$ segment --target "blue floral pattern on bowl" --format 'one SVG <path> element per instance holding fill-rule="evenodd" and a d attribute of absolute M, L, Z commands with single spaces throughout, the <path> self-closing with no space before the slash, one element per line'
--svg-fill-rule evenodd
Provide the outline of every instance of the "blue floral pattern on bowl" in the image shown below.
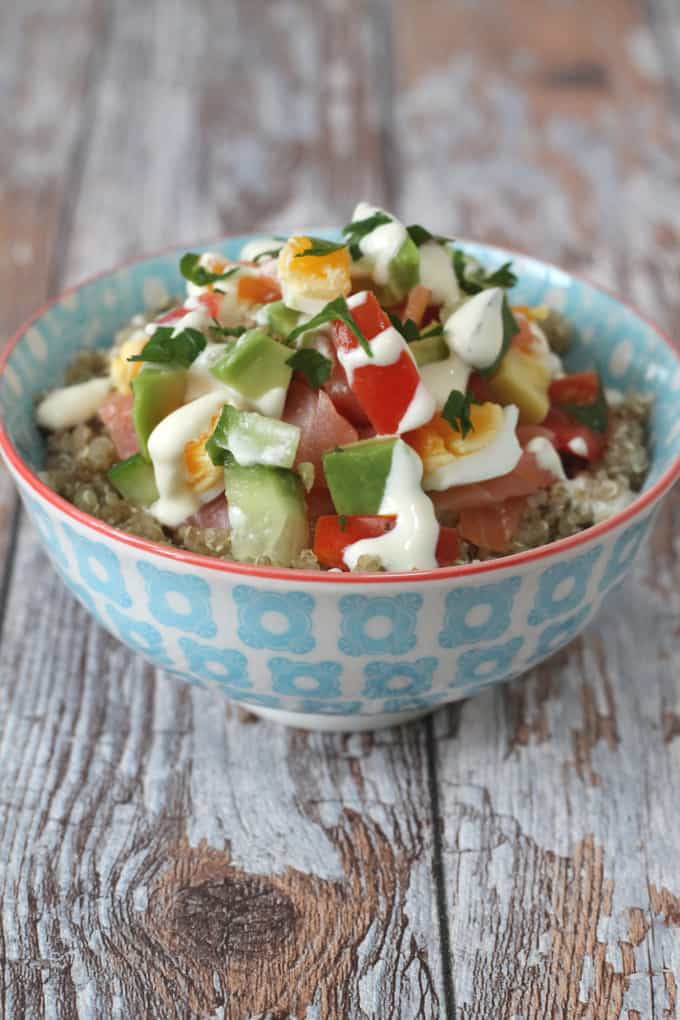
<path fill-rule="evenodd" d="M 274 571 L 237 571 L 191 557 L 186 563 L 92 525 L 50 499 L 15 464 L 13 469 L 29 516 L 61 577 L 88 610 L 130 648 L 190 682 L 208 685 L 260 712 L 293 713 L 286 719 L 309 720 L 311 726 L 353 727 L 403 717 L 476 692 L 520 674 L 571 641 L 592 618 L 605 594 L 625 576 L 651 527 L 658 500 L 612 526 L 535 556 L 422 582 L 416 576 L 395 582 L 388 575 L 373 583 L 360 578 L 290 578 Z M 109 345 L 114 332 L 136 312 L 182 290 L 175 253 L 132 265 L 87 284 L 53 304 L 21 336 L 0 376 L 0 414 L 12 444 L 29 469 L 40 470 L 44 447 L 33 418 L 33 397 L 59 380 L 72 354 L 85 346 Z M 650 442 L 653 463 L 644 489 L 650 490 L 676 462 L 680 453 L 680 361 L 652 327 L 608 295 L 532 259 L 517 257 L 514 264 L 521 280 L 511 298 L 518 303 L 549 302 L 563 311 L 576 327 L 577 339 L 567 361 L 574 371 L 598 363 L 606 385 L 650 390 L 654 397 Z M 497 266 L 508 254 L 475 244 L 467 248 L 487 265 Z M 218 246 L 229 256 L 236 256 L 245 237 Z"/>

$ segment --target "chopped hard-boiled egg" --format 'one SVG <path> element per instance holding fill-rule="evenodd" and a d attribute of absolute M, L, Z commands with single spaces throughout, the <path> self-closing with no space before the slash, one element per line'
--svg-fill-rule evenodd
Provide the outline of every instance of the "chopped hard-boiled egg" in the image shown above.
<path fill-rule="evenodd" d="M 203 496 L 207 493 L 214 495 L 224 487 L 224 470 L 222 466 L 213 464 L 205 448 L 206 443 L 213 433 L 219 417 L 217 412 L 213 417 L 208 428 L 196 438 L 188 441 L 185 445 L 183 454 L 187 485 L 194 492 Z"/>
<path fill-rule="evenodd" d="M 520 459 L 522 451 L 515 433 L 519 414 L 515 406 L 503 407 L 490 402 L 471 406 L 470 415 L 472 430 L 464 437 L 440 415 L 421 428 L 409 434 L 408 440 L 422 459 L 424 466 L 423 486 L 427 490 L 441 491 L 453 486 L 473 483 L 504 475 L 512 471 Z"/>
<path fill-rule="evenodd" d="M 131 383 L 142 368 L 143 362 L 128 361 L 131 357 L 139 355 L 148 342 L 149 337 L 144 329 L 134 331 L 123 343 L 112 351 L 110 365 L 110 376 L 113 387 L 120 393 L 127 394 L 131 392 Z"/>
<path fill-rule="evenodd" d="M 351 289 L 349 252 L 346 247 L 318 254 L 305 254 L 313 245 L 313 239 L 306 236 L 292 236 L 279 253 L 278 270 L 285 304 L 290 308 L 313 315 L 317 313 L 329 302 L 338 297 L 348 295 Z"/>

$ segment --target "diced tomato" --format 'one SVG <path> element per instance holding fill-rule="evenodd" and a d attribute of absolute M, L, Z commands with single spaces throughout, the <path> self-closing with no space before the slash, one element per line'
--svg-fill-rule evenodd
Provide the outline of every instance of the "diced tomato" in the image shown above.
<path fill-rule="evenodd" d="M 295 463 L 310 462 L 315 466 L 315 487 L 326 487 L 322 466 L 322 454 L 336 446 L 358 441 L 358 431 L 336 409 L 332 401 L 325 391 L 311 389 L 303 379 L 294 376 L 289 388 L 283 415 L 283 420 L 301 428 L 301 436 Z"/>
<path fill-rule="evenodd" d="M 211 528 L 228 529 L 230 525 L 228 513 L 228 507 L 225 494 L 221 493 L 215 498 L 201 506 L 199 510 L 188 519 L 188 523 L 197 525 L 204 528 Z"/>
<path fill-rule="evenodd" d="M 555 448 L 563 453 L 579 457 L 591 463 L 597 461 L 601 456 L 606 446 L 608 436 L 607 432 L 601 433 L 595 431 L 573 419 L 564 410 L 552 406 L 543 424 L 553 432 Z"/>
<path fill-rule="evenodd" d="M 139 451 L 139 446 L 132 415 L 133 395 L 114 392 L 107 396 L 99 409 L 99 416 L 106 427 L 120 459 L 126 459 Z"/>
<path fill-rule="evenodd" d="M 518 497 L 495 505 L 482 508 L 468 508 L 461 512 L 458 525 L 458 530 L 461 537 L 479 547 L 498 553 L 507 552 L 512 538 L 517 530 L 526 506 L 526 497 Z"/>
<path fill-rule="evenodd" d="M 486 379 L 478 373 L 472 373 L 469 378 L 468 389 L 475 401 L 479 403 L 492 402 L 496 402 L 496 398 L 492 392 Z"/>
<path fill-rule="evenodd" d="M 434 504 L 438 515 L 443 515 L 446 511 L 461 512 L 468 509 L 493 507 L 510 499 L 528 496 L 553 484 L 556 480 L 554 475 L 540 466 L 533 454 L 524 451 L 514 470 L 505 475 L 482 482 L 458 486 L 441 492 L 432 492 L 428 493 Z"/>
<path fill-rule="evenodd" d="M 343 558 L 343 553 L 346 547 L 362 539 L 381 537 L 395 526 L 396 519 L 395 515 L 352 515 L 342 516 L 335 515 L 319 517 L 315 530 L 313 551 L 323 566 L 348 569 Z"/>
<path fill-rule="evenodd" d="M 454 528 L 440 526 L 438 542 L 436 548 L 436 558 L 439 566 L 448 566 L 453 564 L 459 559 L 460 553 L 460 545 L 458 531 Z"/>
<path fill-rule="evenodd" d="M 598 373 L 594 371 L 586 371 L 579 373 L 567 375 L 552 381 L 549 390 L 549 396 L 552 404 L 559 405 L 569 404 L 581 407 L 589 406 L 594 403 L 599 397 L 601 385 Z"/>
<path fill-rule="evenodd" d="M 166 312 L 155 320 L 155 324 L 166 324 L 178 320 L 188 313 L 189 310 L 183 305 Z"/>
<path fill-rule="evenodd" d="M 351 388 L 374 428 L 378 434 L 394 434 L 399 432 L 399 427 L 410 406 L 420 382 L 420 375 L 402 337 L 397 334 L 399 342 L 403 347 L 403 351 L 394 362 L 387 364 L 369 363 L 355 367 L 352 375 Z M 352 306 L 351 313 L 369 343 L 379 334 L 390 327 L 390 321 L 372 292 L 365 292 L 362 301 Z M 359 343 L 353 331 L 342 321 L 336 320 L 333 324 L 333 337 L 340 357 L 358 348 Z M 431 417 L 435 409 L 434 401 L 424 399 L 422 403 L 422 411 L 428 414 L 422 421 L 413 422 L 412 428 L 422 424 Z"/>
<path fill-rule="evenodd" d="M 281 299 L 281 291 L 277 280 L 272 277 L 263 275 L 240 276 L 237 286 L 237 291 L 239 300 L 258 304 L 272 302 Z"/>
<path fill-rule="evenodd" d="M 198 297 L 198 301 L 205 306 L 213 319 L 217 319 L 220 308 L 221 296 L 218 292 L 212 291 L 204 291 Z"/>
<path fill-rule="evenodd" d="M 380 305 L 375 295 L 366 291 L 364 300 L 351 308 L 352 317 L 369 341 L 391 325 L 389 318 Z M 342 322 L 338 320 L 333 323 L 333 334 L 335 343 L 338 348 L 347 351 L 355 349 L 359 344 L 353 331 Z"/>
<path fill-rule="evenodd" d="M 512 346 L 526 353 L 532 354 L 535 343 L 535 339 L 531 330 L 529 320 L 522 314 L 516 314 L 515 317 L 519 330 L 513 337 L 511 341 Z"/>

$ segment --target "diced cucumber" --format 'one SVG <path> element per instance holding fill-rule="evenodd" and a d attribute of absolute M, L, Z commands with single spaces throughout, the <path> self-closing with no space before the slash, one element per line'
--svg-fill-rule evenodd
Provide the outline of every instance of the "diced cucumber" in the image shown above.
<path fill-rule="evenodd" d="M 148 461 L 148 439 L 152 431 L 161 420 L 182 405 L 186 388 L 187 370 L 181 367 L 146 364 L 132 382 L 133 400 L 133 419 L 141 454 Z"/>
<path fill-rule="evenodd" d="M 268 391 L 274 389 L 287 389 L 293 370 L 285 363 L 291 354 L 290 349 L 273 339 L 264 329 L 256 328 L 246 332 L 233 344 L 229 346 L 223 356 L 210 369 L 213 375 L 248 399 L 255 400 Z"/>
<path fill-rule="evenodd" d="M 397 437 L 383 437 L 364 440 L 331 450 L 323 455 L 324 473 L 336 511 L 340 514 L 375 514 L 379 511 L 392 462 L 395 444 L 399 441 Z"/>
<path fill-rule="evenodd" d="M 130 457 L 112 466 L 107 473 L 109 481 L 122 497 L 128 502 L 138 506 L 147 507 L 160 497 L 156 485 L 153 466 L 141 454 L 137 453 Z"/>
<path fill-rule="evenodd" d="M 298 426 L 252 412 L 239 411 L 230 405 L 225 405 L 213 434 L 206 444 L 206 450 L 214 464 L 223 464 L 232 457 L 241 466 L 265 465 L 286 468 L 292 467 L 300 440 L 300 430 Z"/>
<path fill-rule="evenodd" d="M 415 358 L 416 364 L 420 367 L 439 361 L 447 359 L 450 353 L 447 343 L 442 335 L 423 338 L 419 340 L 415 340 L 409 343 L 409 349 Z"/>
<path fill-rule="evenodd" d="M 404 241 L 389 265 L 389 276 L 392 287 L 397 295 L 397 300 L 403 298 L 419 281 L 419 274 L 420 256 L 418 248 L 411 238 L 407 237 Z"/>
<path fill-rule="evenodd" d="M 302 483 L 296 474 L 287 469 L 258 465 L 250 467 L 231 464 L 225 467 L 225 486 L 231 525 L 232 553 L 237 560 L 250 560 L 266 556 L 276 565 L 289 566 L 294 558 L 309 545 L 309 531 Z"/>
<path fill-rule="evenodd" d="M 300 316 L 300 312 L 286 306 L 283 301 L 275 301 L 266 305 L 267 320 L 273 332 L 283 338 L 287 337 L 290 332 L 297 326 Z"/>

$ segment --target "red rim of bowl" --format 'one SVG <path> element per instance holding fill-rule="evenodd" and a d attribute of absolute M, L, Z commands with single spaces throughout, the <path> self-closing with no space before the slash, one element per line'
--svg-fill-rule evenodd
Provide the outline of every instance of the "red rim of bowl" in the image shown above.
<path fill-rule="evenodd" d="M 369 573 L 334 572 L 291 568 L 278 568 L 218 559 L 153 542 L 120 530 L 82 511 L 55 493 L 22 460 L 11 441 L 0 417 L 0 450 L 17 475 L 42 498 L 83 526 L 131 547 L 175 561 L 229 574 L 311 583 L 371 584 L 418 583 L 482 574 L 521 566 L 589 543 L 637 516 L 661 497 L 680 476 L 680 454 L 651 488 L 641 493 L 628 507 L 602 522 L 575 534 L 533 549 L 489 560 L 425 571 Z M 179 249 L 174 245 L 159 252 L 126 260 L 109 269 L 91 275 L 42 304 L 14 333 L 0 353 L 0 376 L 4 370 L 13 350 L 32 325 L 54 306 L 91 283 L 134 265 L 170 254 Z M 579 274 L 568 272 L 555 265 L 518 250 L 462 239 L 461 243 L 481 244 L 492 253 L 525 259 L 574 279 L 613 299 L 650 327 L 670 350 L 680 365 L 680 349 L 660 326 L 615 293 Z M 231 239 L 222 237 L 211 243 L 222 243 Z"/>

